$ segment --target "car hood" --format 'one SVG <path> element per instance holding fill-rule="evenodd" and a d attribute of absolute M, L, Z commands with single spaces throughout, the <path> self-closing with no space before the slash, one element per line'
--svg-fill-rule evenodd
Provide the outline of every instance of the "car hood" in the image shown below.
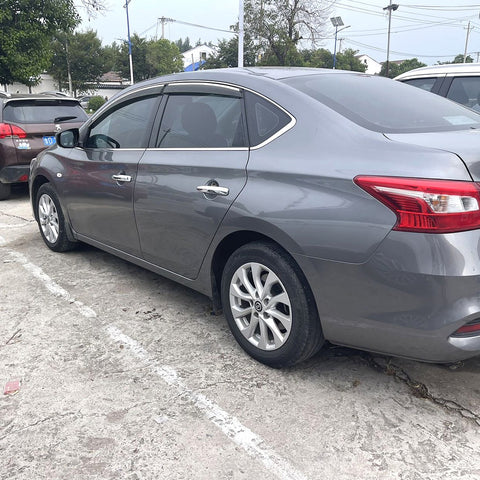
<path fill-rule="evenodd" d="M 480 129 L 472 129 L 470 130 L 451 131 L 420 133 L 396 134 L 389 133 L 384 135 L 391 140 L 399 142 L 411 144 L 438 149 L 456 154 L 465 164 L 474 181 L 480 181 Z"/>

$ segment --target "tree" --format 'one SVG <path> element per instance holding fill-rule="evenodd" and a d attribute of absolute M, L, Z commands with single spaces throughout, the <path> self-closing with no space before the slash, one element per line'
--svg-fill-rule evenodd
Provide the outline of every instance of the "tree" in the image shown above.
<path fill-rule="evenodd" d="M 103 51 L 101 41 L 98 37 L 96 31 L 90 30 L 86 32 L 71 34 L 58 34 L 53 44 L 53 53 L 52 65 L 49 71 L 57 81 L 60 89 L 65 85 L 75 96 L 79 93 L 85 93 L 91 88 L 91 84 L 97 82 L 101 75 L 106 72 L 103 56 Z"/>
<path fill-rule="evenodd" d="M 79 17 L 75 9 L 73 0 L 3 0 L 0 10 L 0 83 L 6 85 L 16 81 L 31 85 L 49 65 L 51 54 L 51 38 L 56 31 L 70 32 L 79 23 Z"/>
<path fill-rule="evenodd" d="M 301 40 L 309 40 L 314 44 L 324 35 L 324 28 L 332 3 L 328 3 L 328 7 L 323 6 L 319 0 L 246 0 L 245 5 L 245 30 L 252 36 L 262 49 L 264 53 L 262 60 L 263 64 L 292 65 L 301 64 L 301 57 L 298 52 L 298 45 Z"/>
<path fill-rule="evenodd" d="M 189 37 L 187 36 L 184 41 L 182 38 L 178 39 L 175 43 L 179 49 L 180 52 L 183 53 L 186 51 L 191 49 L 192 48 Z"/>
<path fill-rule="evenodd" d="M 164 74 L 179 72 L 183 70 L 183 60 L 179 49 L 176 44 L 165 39 L 155 40 L 147 40 L 135 34 L 131 37 L 132 47 L 132 53 L 134 80 L 136 82 Z M 120 52 L 118 66 L 118 70 L 124 77 L 129 78 L 130 74 L 130 70 L 128 54 L 128 44 L 124 43 L 120 48 Z"/>
<path fill-rule="evenodd" d="M 175 73 L 183 71 L 183 58 L 177 45 L 176 44 L 165 39 L 161 39 L 157 41 L 151 41 L 147 43 L 146 63 L 148 68 L 148 78 L 166 74 Z"/>
<path fill-rule="evenodd" d="M 389 73 L 388 77 L 393 78 L 401 74 L 414 69 L 427 66 L 416 58 L 406 60 L 399 64 L 393 62 L 389 62 Z M 386 62 L 384 62 L 381 69 L 380 74 L 382 76 L 386 76 Z"/>
<path fill-rule="evenodd" d="M 229 40 L 223 39 L 219 41 L 216 55 L 209 57 L 203 67 L 205 69 L 219 68 L 236 67 L 238 64 L 238 37 L 236 36 Z M 256 63 L 257 49 L 250 37 L 246 33 L 244 40 L 244 57 L 243 62 L 244 66 L 254 66 Z"/>
<path fill-rule="evenodd" d="M 467 63 L 473 63 L 473 58 L 469 55 L 467 55 L 464 63 L 464 54 L 457 54 L 451 63 L 450 61 L 442 62 L 438 62 L 436 63 L 442 65 L 446 64 Z"/>
<path fill-rule="evenodd" d="M 326 49 L 320 49 L 316 50 L 303 50 L 301 53 L 304 61 L 304 65 L 308 67 L 325 68 L 333 69 L 333 53 Z M 343 52 L 338 52 L 336 55 L 336 68 L 338 69 L 362 72 L 365 72 L 367 66 L 354 56 L 359 52 L 352 49 L 347 49 Z"/>
<path fill-rule="evenodd" d="M 149 72 L 146 59 L 147 53 L 147 40 L 134 33 L 131 37 L 132 58 L 133 60 L 134 81 L 137 82 L 149 78 Z M 124 78 L 130 78 L 129 50 L 128 43 L 124 41 L 120 48 L 120 54 L 118 60 L 118 70 Z"/>

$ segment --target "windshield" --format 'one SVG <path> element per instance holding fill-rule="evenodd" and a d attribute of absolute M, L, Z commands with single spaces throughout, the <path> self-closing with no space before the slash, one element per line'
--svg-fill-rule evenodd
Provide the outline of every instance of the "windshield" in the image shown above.
<path fill-rule="evenodd" d="M 387 78 L 351 73 L 353 74 L 320 74 L 283 79 L 282 82 L 299 90 L 331 108 L 352 121 L 368 129 L 385 133 L 408 133 L 459 130 L 480 127 L 480 115 L 473 111 L 429 92 Z"/>
<path fill-rule="evenodd" d="M 88 117 L 78 102 L 74 102 L 60 99 L 61 100 L 17 100 L 8 102 L 4 107 L 3 116 L 4 121 L 16 123 L 31 124 L 64 123 L 72 122 L 75 123 L 87 121 Z"/>

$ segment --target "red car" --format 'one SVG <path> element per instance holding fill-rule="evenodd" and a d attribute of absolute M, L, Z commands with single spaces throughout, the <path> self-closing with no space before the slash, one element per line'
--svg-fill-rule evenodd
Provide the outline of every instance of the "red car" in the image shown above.
<path fill-rule="evenodd" d="M 76 99 L 42 95 L 12 94 L 2 93 L 0 97 L 0 201 L 9 197 L 12 183 L 28 182 L 30 162 L 39 152 L 55 143 L 55 134 L 61 130 L 80 126 L 89 118 Z"/>

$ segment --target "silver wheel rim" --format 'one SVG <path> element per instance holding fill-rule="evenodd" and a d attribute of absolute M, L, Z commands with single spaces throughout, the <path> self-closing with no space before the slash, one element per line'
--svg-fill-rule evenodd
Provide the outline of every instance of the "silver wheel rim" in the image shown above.
<path fill-rule="evenodd" d="M 244 337 L 253 345 L 259 349 L 269 351 L 278 349 L 284 345 L 291 332 L 292 320 L 291 302 L 285 288 L 279 278 L 273 271 L 261 264 L 252 262 L 242 265 L 234 274 L 231 281 L 229 294 L 231 311 L 237 327 Z"/>
<path fill-rule="evenodd" d="M 40 198 L 38 204 L 38 210 L 40 226 L 44 236 L 49 243 L 53 244 L 57 241 L 59 234 L 59 219 L 57 210 L 51 197 L 44 193 Z"/>

